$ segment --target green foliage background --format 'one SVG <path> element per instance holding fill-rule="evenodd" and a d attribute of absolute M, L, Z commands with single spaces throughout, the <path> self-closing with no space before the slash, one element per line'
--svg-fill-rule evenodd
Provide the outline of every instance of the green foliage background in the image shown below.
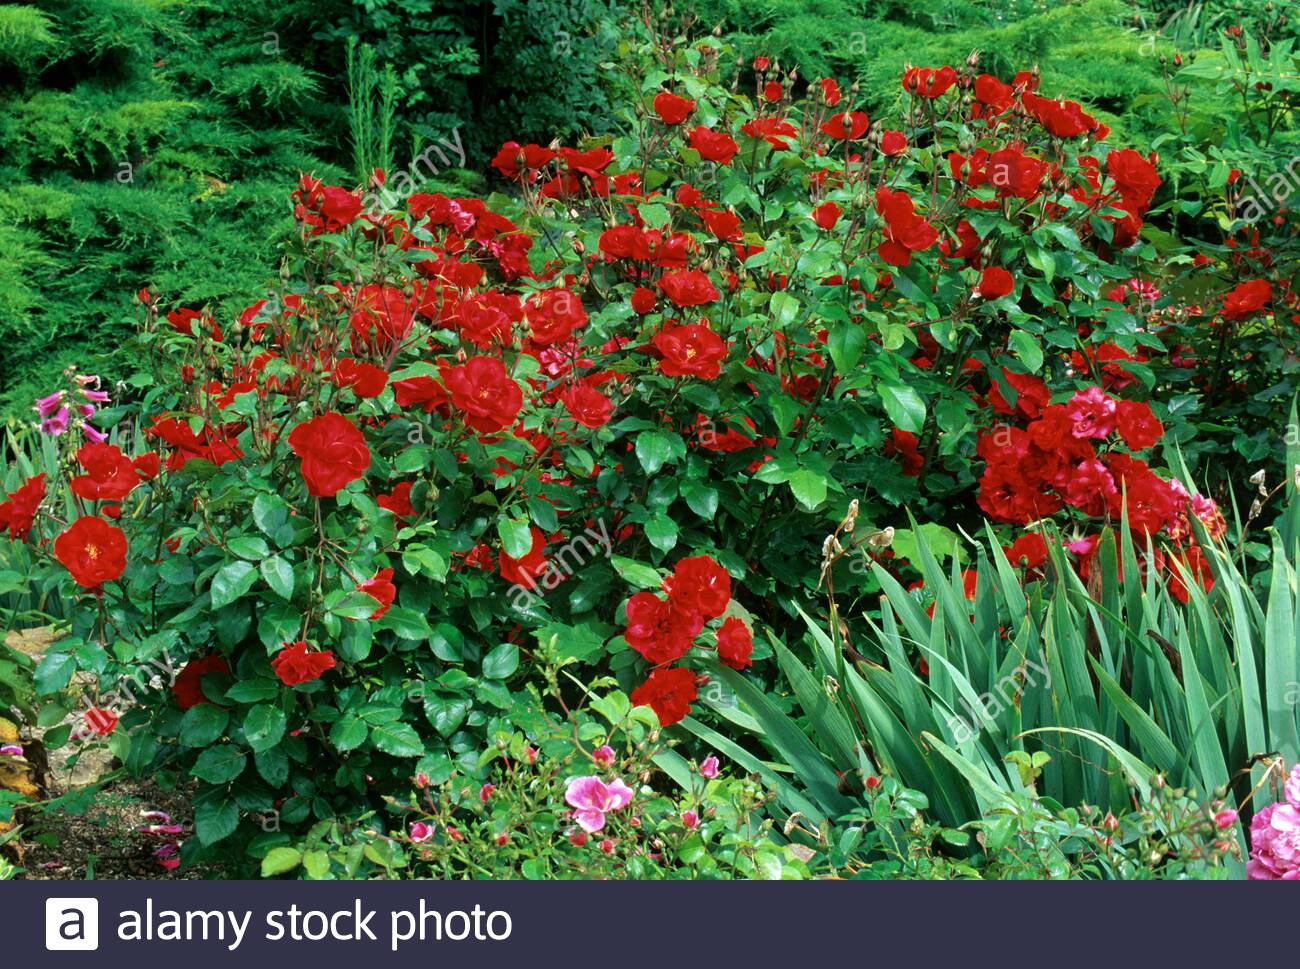
<path fill-rule="evenodd" d="M 397 84 L 392 166 L 401 167 L 424 143 L 460 129 L 469 168 L 480 170 L 505 137 L 549 138 L 599 130 L 609 113 L 597 66 L 616 33 L 605 0 L 499 0 L 483 3 L 381 0 L 46 0 L 40 4 L 0 7 L 0 236 L 0 414 L 26 419 L 32 398 L 69 362 L 114 373 L 118 368 L 97 356 L 114 348 L 133 322 L 133 294 L 146 285 L 168 306 L 213 304 L 222 313 L 236 313 L 275 278 L 274 245 L 293 226 L 287 196 L 300 171 L 351 184 L 356 179 L 344 51 L 351 36 L 374 48 L 378 68 L 391 64 Z"/>

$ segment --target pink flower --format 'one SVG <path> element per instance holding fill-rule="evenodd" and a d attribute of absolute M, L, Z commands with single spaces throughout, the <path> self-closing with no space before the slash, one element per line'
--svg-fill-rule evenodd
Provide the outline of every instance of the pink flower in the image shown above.
<path fill-rule="evenodd" d="M 108 440 L 108 435 L 99 431 L 88 424 L 82 424 L 82 430 L 86 438 L 94 443 L 103 443 Z"/>
<path fill-rule="evenodd" d="M 609 839 L 604 839 L 599 844 L 599 849 L 607 855 L 612 855 L 614 851 L 614 842 Z"/>
<path fill-rule="evenodd" d="M 495 790 L 495 785 L 486 782 L 480 789 L 479 796 L 480 801 L 486 804 L 492 794 Z"/>
<path fill-rule="evenodd" d="M 697 812 L 693 810 L 685 810 L 681 815 L 682 822 L 686 828 L 693 830 L 697 828 L 699 824 L 699 820 Z"/>
<path fill-rule="evenodd" d="M 4 755 L 16 757 L 24 757 L 24 750 L 20 745 L 8 745 L 0 746 L 0 755 Z"/>
<path fill-rule="evenodd" d="M 58 412 L 61 408 L 64 395 L 64 391 L 59 391 L 46 397 L 37 399 L 34 408 L 42 419 L 49 418 Z"/>
<path fill-rule="evenodd" d="M 1247 865 L 1247 876 L 1253 880 L 1300 880 L 1300 763 L 1292 769 L 1285 786 L 1286 801 L 1267 806 L 1253 816 L 1250 828 L 1251 857 Z"/>
<path fill-rule="evenodd" d="M 423 789 L 429 786 L 430 782 L 429 776 L 423 772 L 419 772 L 415 777 L 414 782 L 417 788 Z"/>
<path fill-rule="evenodd" d="M 434 828 L 430 825 L 424 822 L 415 822 L 410 825 L 409 834 L 410 840 L 415 843 L 422 843 L 432 839 L 434 832 Z"/>
<path fill-rule="evenodd" d="M 1238 818 L 1238 811 L 1231 809 L 1224 809 L 1215 814 L 1214 819 L 1217 827 L 1224 829 L 1228 828 L 1235 824 Z"/>
<path fill-rule="evenodd" d="M 610 746 L 606 744 L 592 751 L 591 757 L 598 767 L 605 769 L 612 767 L 615 761 L 616 757 L 615 751 Z"/>
<path fill-rule="evenodd" d="M 1084 391 L 1077 392 L 1067 405 L 1067 413 L 1072 423 L 1072 433 L 1074 437 L 1099 439 L 1106 437 L 1115 430 L 1117 418 L 1117 404 L 1115 400 L 1107 396 L 1101 388 L 1093 386 Z"/>
<path fill-rule="evenodd" d="M 565 800 L 574 810 L 574 818 L 581 827 L 589 833 L 599 832 L 604 827 L 607 813 L 626 807 L 632 801 L 633 791 L 620 779 L 615 779 L 607 785 L 595 776 L 583 776 L 571 780 L 566 791 Z"/>
<path fill-rule="evenodd" d="M 64 406 L 42 420 L 40 427 L 42 433 L 52 436 L 59 436 L 67 431 L 70 415 L 69 407 Z"/>
<path fill-rule="evenodd" d="M 719 773 L 719 761 L 716 756 L 710 755 L 700 764 L 699 771 L 700 776 L 706 779 L 715 779 Z"/>

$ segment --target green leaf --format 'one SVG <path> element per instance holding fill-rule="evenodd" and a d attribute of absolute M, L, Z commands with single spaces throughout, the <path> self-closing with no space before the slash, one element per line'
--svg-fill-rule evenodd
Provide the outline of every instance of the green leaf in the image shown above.
<path fill-rule="evenodd" d="M 239 824 L 239 811 L 235 800 L 224 799 L 204 802 L 195 809 L 195 830 L 200 842 L 206 846 L 215 843 L 233 834 Z"/>
<path fill-rule="evenodd" d="M 492 649 L 482 660 L 482 673 L 485 678 L 498 680 L 507 678 L 517 670 L 519 662 L 519 654 L 518 647 L 511 643 L 503 643 Z"/>
<path fill-rule="evenodd" d="M 263 859 L 261 863 L 261 874 L 265 879 L 286 873 L 298 867 L 303 862 L 303 857 L 297 849 L 282 846 L 272 848 Z"/>
<path fill-rule="evenodd" d="M 637 436 L 635 448 L 638 459 L 647 474 L 656 474 L 665 463 L 674 462 L 686 454 L 685 442 L 677 433 L 666 431 L 644 431 Z"/>
<path fill-rule="evenodd" d="M 371 731 L 371 740 L 376 748 L 393 756 L 407 758 L 418 757 L 424 755 L 424 746 L 418 734 L 409 724 L 397 722 L 372 726 Z"/>
<path fill-rule="evenodd" d="M 646 521 L 644 528 L 646 536 L 650 543 L 661 551 L 667 552 L 676 546 L 678 538 L 678 528 L 676 523 L 665 514 L 656 514 Z"/>
<path fill-rule="evenodd" d="M 257 527 L 270 538 L 274 539 L 277 533 L 288 520 L 290 509 L 287 503 L 277 495 L 263 493 L 258 495 L 254 500 L 252 508 L 253 520 Z"/>
<path fill-rule="evenodd" d="M 252 749 L 256 752 L 267 750 L 280 742 L 286 730 L 287 719 L 283 710 L 273 704 L 261 704 L 250 709 L 244 720 L 243 727 L 245 738 Z"/>
<path fill-rule="evenodd" d="M 245 561 L 236 561 L 228 564 L 219 570 L 213 578 L 210 589 L 211 601 L 211 609 L 216 610 L 236 601 L 250 590 L 256 578 L 257 572 L 254 565 Z"/>
<path fill-rule="evenodd" d="M 1018 358 L 1023 362 L 1030 373 L 1036 373 L 1041 368 L 1043 361 L 1043 352 L 1037 339 L 1026 331 L 1019 329 L 1012 329 L 1010 336 L 1010 341 Z"/>
<path fill-rule="evenodd" d="M 270 550 L 265 540 L 254 536 L 238 536 L 227 541 L 227 549 L 239 558 L 256 562 L 262 560 L 269 554 Z"/>
<path fill-rule="evenodd" d="M 207 747 L 218 740 L 224 732 L 228 722 L 228 711 L 209 702 L 195 706 L 186 711 L 181 720 L 179 739 L 183 745 L 191 747 Z"/>
<path fill-rule="evenodd" d="M 707 520 L 712 520 L 718 511 L 718 494 L 715 489 L 695 480 L 686 480 L 681 483 L 680 488 L 681 497 L 685 500 L 687 505 L 694 513 Z"/>
<path fill-rule="evenodd" d="M 828 340 L 832 361 L 838 373 L 844 375 L 851 374 L 861 358 L 867 342 L 866 328 L 857 323 L 843 322 L 831 327 Z"/>
<path fill-rule="evenodd" d="M 293 594 L 295 577 L 293 568 L 286 560 L 277 555 L 263 560 L 260 565 L 260 572 L 272 591 L 283 599 L 290 600 Z"/>
<path fill-rule="evenodd" d="M 500 519 L 497 523 L 497 532 L 501 539 L 505 551 L 511 558 L 520 559 L 526 556 L 531 550 L 533 542 L 530 524 L 527 519 Z"/>
<path fill-rule="evenodd" d="M 42 659 L 33 674 L 35 686 L 39 695 L 50 695 L 66 688 L 77 668 L 77 662 L 73 654 L 61 652 L 49 652 Z"/>
<path fill-rule="evenodd" d="M 193 776 L 212 784 L 223 784 L 235 779 L 243 772 L 246 766 L 246 756 L 228 743 L 219 746 L 209 747 L 200 753 L 191 772 Z"/>
<path fill-rule="evenodd" d="M 825 500 L 827 493 L 827 482 L 824 476 L 816 472 L 806 469 L 800 469 L 792 474 L 788 483 L 797 501 L 805 508 L 810 511 L 814 510 Z"/>
<path fill-rule="evenodd" d="M 346 713 L 331 727 L 330 738 L 332 743 L 342 753 L 356 748 L 366 741 L 369 732 L 369 727 L 362 719 L 350 713 Z"/>
<path fill-rule="evenodd" d="M 884 408 L 892 423 L 902 430 L 920 434 L 925 421 L 926 407 L 923 398 L 912 388 L 905 385 L 881 383 L 878 388 Z"/>

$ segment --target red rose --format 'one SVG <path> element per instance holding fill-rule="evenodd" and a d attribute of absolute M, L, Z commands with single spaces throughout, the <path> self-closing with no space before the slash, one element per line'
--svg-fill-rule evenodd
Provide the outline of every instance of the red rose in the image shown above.
<path fill-rule="evenodd" d="M 714 379 L 720 374 L 721 364 L 728 350 L 723 342 L 706 324 L 679 326 L 666 323 L 652 339 L 652 344 L 662 355 L 660 371 L 669 376 L 694 376 L 704 379 Z"/>
<path fill-rule="evenodd" d="M 522 319 L 523 311 L 518 298 L 513 295 L 489 291 L 466 296 L 461 302 L 456 312 L 462 336 L 481 349 L 486 349 L 494 343 L 510 345 L 514 324 Z"/>
<path fill-rule="evenodd" d="M 379 606 L 370 618 L 375 620 L 380 618 L 389 611 L 395 599 L 396 589 L 392 581 L 394 573 L 393 568 L 386 568 L 377 572 L 375 576 L 359 584 L 356 590 L 370 596 L 378 602 Z"/>
<path fill-rule="evenodd" d="M 114 731 L 119 721 L 117 714 L 108 709 L 93 707 L 84 712 L 83 718 L 85 727 L 98 736 L 110 736 Z"/>
<path fill-rule="evenodd" d="M 1153 162 L 1133 149 L 1126 148 L 1111 151 L 1106 157 L 1107 173 L 1115 183 L 1126 209 L 1140 213 L 1145 212 L 1161 182 Z"/>
<path fill-rule="evenodd" d="M 715 132 L 703 126 L 697 126 L 691 133 L 688 146 L 697 151 L 702 159 L 728 165 L 739 149 L 736 142 L 724 132 Z"/>
<path fill-rule="evenodd" d="M 930 99 L 937 98 L 947 91 L 956 81 L 958 76 L 956 70 L 951 66 L 946 65 L 939 69 L 914 67 L 906 70 L 902 82 L 904 89 L 915 95 Z"/>
<path fill-rule="evenodd" d="M 1040 533 L 1030 532 L 1021 536 L 1009 547 L 1004 547 L 1004 552 L 1010 564 L 1017 567 L 1023 567 L 1029 569 L 1037 569 L 1045 563 L 1048 552 L 1047 543 Z"/>
<path fill-rule="evenodd" d="M 1239 285 L 1223 297 L 1223 315 L 1226 320 L 1237 321 L 1257 313 L 1272 301 L 1273 295 L 1271 284 L 1265 280 L 1251 280 Z"/>
<path fill-rule="evenodd" d="M 729 573 L 706 553 L 681 559 L 676 565 L 672 574 L 664 580 L 664 587 L 674 604 L 685 611 L 700 615 L 706 620 L 720 616 L 726 609 L 731 597 L 731 579 Z"/>
<path fill-rule="evenodd" d="M 739 671 L 751 666 L 753 645 L 752 634 L 748 626 L 738 617 L 729 617 L 722 624 L 717 633 L 717 651 L 719 660 L 725 665 Z"/>
<path fill-rule="evenodd" d="M 881 133 L 880 149 L 886 156 L 897 156 L 902 154 L 907 150 L 908 144 L 906 136 L 902 131 L 894 130 L 886 130 Z"/>
<path fill-rule="evenodd" d="M 687 653 L 703 626 L 702 618 L 688 610 L 681 609 L 673 601 L 660 599 L 655 593 L 646 591 L 632 595 L 627 604 L 627 626 L 624 632 L 624 638 L 629 646 L 654 665 L 659 666 L 672 662 Z"/>
<path fill-rule="evenodd" d="M 336 363 L 331 378 L 339 387 L 350 387 L 358 398 L 373 398 L 379 396 L 387 385 L 388 374 L 384 369 L 369 363 L 348 358 L 343 358 Z"/>
<path fill-rule="evenodd" d="M 659 281 L 660 288 L 674 305 L 680 307 L 690 307 L 704 305 L 719 299 L 720 294 L 707 275 L 701 270 L 693 269 L 667 273 Z"/>
<path fill-rule="evenodd" d="M 1005 399 L 997 382 L 992 382 L 988 396 L 989 402 L 997 413 L 1011 415 L 1018 413 L 1031 421 L 1039 418 L 1044 410 L 1050 403 L 1051 393 L 1045 382 L 1039 378 L 1030 374 L 1018 374 L 1003 367 L 1002 373 L 1006 381 L 1016 393 L 1016 403 L 1014 409 Z"/>
<path fill-rule="evenodd" d="M 142 481 L 148 481 L 158 476 L 161 470 L 161 459 L 156 453 L 147 452 L 132 459 L 133 466 Z"/>
<path fill-rule="evenodd" d="M 125 570 L 128 545 L 125 535 L 120 529 L 94 516 L 86 516 L 79 519 L 55 539 L 54 547 L 56 556 L 80 586 L 96 590 L 106 582 L 118 579 Z"/>
<path fill-rule="evenodd" d="M 567 412 L 581 425 L 593 429 L 603 426 L 609 422 L 613 407 L 613 402 L 586 382 L 580 382 L 569 387 L 560 398 Z"/>
<path fill-rule="evenodd" d="M 910 477 L 919 477 L 925 463 L 924 457 L 919 450 L 917 436 L 913 433 L 894 427 L 889 438 L 885 441 L 884 450 L 886 455 L 902 457 L 903 461 L 903 473 Z"/>
<path fill-rule="evenodd" d="M 906 192 L 887 189 L 882 187 L 876 192 L 875 209 L 885 222 L 884 229 L 885 241 L 878 246 L 878 253 L 888 264 L 900 267 L 906 267 L 910 262 L 912 252 L 923 251 L 931 247 L 938 240 L 938 233 L 933 225 L 915 212 L 913 200 Z"/>
<path fill-rule="evenodd" d="M 215 654 L 192 660 L 179 672 L 171 689 L 180 709 L 187 710 L 197 705 L 211 702 L 202 691 L 202 677 L 209 674 L 230 675 L 230 668 L 225 658 Z"/>
<path fill-rule="evenodd" d="M 397 485 L 391 494 L 381 494 L 377 496 L 376 501 L 379 507 L 395 515 L 400 521 L 415 517 L 415 511 L 411 503 L 411 492 L 414 484 L 410 482 L 404 482 Z"/>
<path fill-rule="evenodd" d="M 662 725 L 666 726 L 679 722 L 690 714 L 691 704 L 697 697 L 695 677 L 689 670 L 678 667 L 654 670 L 643 684 L 631 693 L 631 700 L 634 705 L 652 707 Z"/>
<path fill-rule="evenodd" d="M 285 642 L 271 663 L 274 672 L 285 685 L 294 686 L 319 679 L 324 672 L 337 666 L 334 654 L 329 650 L 321 650 L 309 651 L 307 642 L 299 640 L 293 643 Z"/>
<path fill-rule="evenodd" d="M 1010 272 L 1000 267 L 993 266 L 985 269 L 981 275 L 976 287 L 975 294 L 978 298 L 989 300 L 996 299 L 1009 295 L 1013 290 L 1015 286 L 1014 278 Z"/>
<path fill-rule="evenodd" d="M 1108 396 L 1100 387 L 1090 387 L 1085 390 L 1076 392 L 1067 405 L 1066 413 L 1072 423 L 1072 435 L 1078 438 L 1103 439 L 1115 430 L 1117 406 L 1116 401 Z"/>
<path fill-rule="evenodd" d="M 6 500 L 0 503 L 0 533 L 7 529 L 14 540 L 24 541 L 29 537 L 39 507 L 46 495 L 46 475 L 42 473 L 30 479 L 15 491 L 7 494 Z"/>
<path fill-rule="evenodd" d="M 326 220 L 327 231 L 335 231 L 351 223 L 362 210 L 362 199 L 357 195 L 339 186 L 324 186 L 321 191 L 322 197 L 319 209 L 320 213 Z"/>
<path fill-rule="evenodd" d="M 468 359 L 465 364 L 444 368 L 443 376 L 452 404 L 464 413 L 467 425 L 481 433 L 497 432 L 512 425 L 523 405 L 523 394 L 517 382 L 510 377 L 501 361 L 493 357 L 478 356 Z"/>
<path fill-rule="evenodd" d="M 361 431 L 342 415 L 336 412 L 328 412 L 295 427 L 288 436 L 289 445 L 302 461 L 302 475 L 307 486 L 308 494 L 314 497 L 332 497 L 349 483 L 362 477 L 369 467 L 371 456 Z"/>
<path fill-rule="evenodd" d="M 117 446 L 105 443 L 92 442 L 84 445 L 75 453 L 78 461 L 87 473 L 71 479 L 70 487 L 74 494 L 89 501 L 106 501 L 119 502 L 128 496 L 141 480 L 134 463 Z"/>
<path fill-rule="evenodd" d="M 587 317 L 579 296 L 566 289 L 548 289 L 533 295 L 524 303 L 524 316 L 528 323 L 531 341 L 538 345 L 549 346 L 568 341 L 574 331 L 586 325 Z"/>
<path fill-rule="evenodd" d="M 829 230 L 833 228 L 843 213 L 842 208 L 832 201 L 826 201 L 812 210 L 811 216 L 816 225 L 823 230 Z"/>
<path fill-rule="evenodd" d="M 869 118 L 866 113 L 858 111 L 832 115 L 819 129 L 830 137 L 840 140 L 857 140 L 864 136 L 869 126 Z"/>
<path fill-rule="evenodd" d="M 741 127 L 743 133 L 750 137 L 764 140 L 776 150 L 783 151 L 790 149 L 790 139 L 798 137 L 799 131 L 788 119 L 773 116 L 754 118 Z"/>
<path fill-rule="evenodd" d="M 393 382 L 395 400 L 399 407 L 420 406 L 426 414 L 445 408 L 449 400 L 446 390 L 432 376 L 422 375 Z"/>
<path fill-rule="evenodd" d="M 1156 417 L 1148 404 L 1134 401 L 1120 401 L 1117 406 L 1117 428 L 1126 445 L 1132 450 L 1143 450 L 1153 447 L 1160 439 L 1164 432 L 1164 426 Z"/>
<path fill-rule="evenodd" d="M 517 559 L 509 555 L 503 549 L 500 553 L 498 566 L 500 575 L 507 581 L 530 590 L 537 587 L 537 580 L 548 570 L 548 563 L 545 557 L 546 539 L 540 529 L 530 525 L 531 545 L 529 551 L 523 556 Z"/>
<path fill-rule="evenodd" d="M 653 106 L 661 121 L 668 125 L 680 125 L 693 111 L 696 105 L 693 100 L 667 92 L 661 92 L 654 97 Z"/>
<path fill-rule="evenodd" d="M 824 78 L 819 83 L 823 100 L 827 106 L 832 107 L 836 106 L 840 101 L 842 96 L 840 89 L 836 81 L 831 78 Z"/>
<path fill-rule="evenodd" d="M 654 311 L 656 306 L 656 297 L 652 290 L 639 286 L 634 289 L 630 300 L 632 308 L 638 315 L 646 315 Z"/>

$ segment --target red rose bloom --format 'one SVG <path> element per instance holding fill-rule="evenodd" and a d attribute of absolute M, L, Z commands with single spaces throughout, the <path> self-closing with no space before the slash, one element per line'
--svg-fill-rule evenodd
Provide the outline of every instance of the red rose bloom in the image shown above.
<path fill-rule="evenodd" d="M 820 130 L 830 137 L 840 140 L 857 140 L 864 136 L 869 126 L 869 118 L 866 113 L 859 111 L 837 114 L 832 116 L 820 126 Z"/>
<path fill-rule="evenodd" d="M 548 564 L 544 554 L 546 546 L 546 538 L 539 528 L 530 525 L 530 534 L 532 541 L 529 551 L 519 559 L 514 558 L 502 550 L 499 559 L 499 573 L 506 581 L 530 590 L 537 586 L 537 579 L 547 571 Z"/>
<path fill-rule="evenodd" d="M 361 431 L 342 415 L 336 412 L 328 412 L 295 427 L 290 433 L 288 439 L 289 445 L 302 461 L 302 473 L 309 495 L 316 497 L 332 497 L 349 483 L 362 477 L 370 465 L 371 456 Z"/>
<path fill-rule="evenodd" d="M 1134 401 L 1119 401 L 1117 407 L 1117 429 L 1125 444 L 1133 451 L 1143 450 L 1153 447 L 1160 439 L 1164 432 L 1164 426 L 1155 416 L 1148 404 Z"/>
<path fill-rule="evenodd" d="M 884 228 L 885 241 L 878 246 L 878 254 L 890 265 L 901 267 L 909 265 L 912 253 L 929 249 L 938 239 L 937 229 L 929 222 L 915 212 L 913 199 L 905 191 L 895 191 L 882 187 L 876 192 L 875 209 L 885 223 Z"/>
<path fill-rule="evenodd" d="M 1115 430 L 1117 405 L 1115 400 L 1109 397 L 1098 387 L 1092 387 L 1076 393 L 1067 404 L 1067 414 L 1072 424 L 1072 433 L 1075 437 L 1098 439 L 1105 438 Z"/>
<path fill-rule="evenodd" d="M 395 515 L 400 521 L 415 517 L 415 511 L 411 503 L 411 492 L 414 484 L 410 482 L 404 482 L 397 485 L 391 494 L 381 494 L 377 496 L 376 501 L 379 507 Z"/>
<path fill-rule="evenodd" d="M 666 324 L 652 339 L 652 344 L 662 355 L 660 371 L 669 376 L 694 376 L 704 379 L 714 379 L 720 374 L 721 364 L 726 355 L 726 345 L 707 325 L 699 324 L 680 326 Z"/>
<path fill-rule="evenodd" d="M 1015 286 L 1014 279 L 1011 273 L 1003 268 L 994 266 L 986 268 L 981 275 L 976 288 L 975 295 L 980 298 L 988 300 L 997 299 L 1010 294 Z"/>
<path fill-rule="evenodd" d="M 0 503 L 0 534 L 7 529 L 14 540 L 24 541 L 29 537 L 39 506 L 46 496 L 46 475 L 42 473 L 30 479 L 15 491 L 8 494 L 5 501 Z"/>
<path fill-rule="evenodd" d="M 128 496 L 141 481 L 134 463 L 117 446 L 105 443 L 90 442 L 77 449 L 76 458 L 87 473 L 73 478 L 69 485 L 74 494 L 86 500 L 119 502 Z"/>
<path fill-rule="evenodd" d="M 677 307 L 690 307 L 704 305 L 719 299 L 720 294 L 707 275 L 702 270 L 694 269 L 667 273 L 659 280 L 659 286 L 671 302 Z"/>
<path fill-rule="evenodd" d="M 630 647 L 656 666 L 661 666 L 676 660 L 687 653 L 703 626 L 703 620 L 695 613 L 679 608 L 675 602 L 661 599 L 652 592 L 645 591 L 632 595 L 627 604 L 627 626 L 624 632 L 624 638 Z"/>
<path fill-rule="evenodd" d="M 568 341 L 574 331 L 586 325 L 587 315 L 579 297 L 566 289 L 548 289 L 533 295 L 524 303 L 524 315 L 528 322 L 531 341 L 542 346 L 550 346 Z"/>
<path fill-rule="evenodd" d="M 1145 212 L 1161 182 L 1153 162 L 1130 147 L 1111 151 L 1106 158 L 1107 172 L 1116 185 L 1126 209 L 1139 213 Z"/>
<path fill-rule="evenodd" d="M 812 210 L 811 216 L 815 224 L 823 230 L 829 230 L 833 228 L 843 213 L 842 208 L 832 201 L 826 201 Z"/>
<path fill-rule="evenodd" d="M 669 125 L 679 125 L 693 112 L 696 103 L 691 99 L 679 96 L 670 92 L 661 92 L 654 97 L 653 105 L 654 109 L 663 123 Z"/>
<path fill-rule="evenodd" d="M 881 133 L 880 149 L 886 156 L 900 156 L 907 150 L 908 144 L 906 136 L 902 131 L 894 130 L 886 130 Z"/>
<path fill-rule="evenodd" d="M 1021 536 L 1010 546 L 1003 549 L 1009 563 L 1013 566 L 1031 569 L 1037 569 L 1045 563 L 1048 552 L 1047 543 L 1040 533 L 1030 532 Z"/>
<path fill-rule="evenodd" d="M 702 159 L 725 165 L 729 164 L 739 150 L 736 142 L 724 132 L 715 132 L 704 126 L 697 126 L 691 133 L 688 146 L 698 152 Z"/>
<path fill-rule="evenodd" d="M 1273 295 L 1271 284 L 1265 280 L 1252 280 L 1241 284 L 1224 296 L 1223 305 L 1223 315 L 1226 320 L 1237 321 L 1257 313 L 1272 301 Z"/>
<path fill-rule="evenodd" d="M 84 712 L 83 718 L 85 727 L 96 735 L 106 737 L 113 733 L 119 721 L 117 714 L 108 709 L 93 707 Z"/>
<path fill-rule="evenodd" d="M 718 617 L 726 610 L 731 598 L 731 579 L 729 573 L 706 553 L 681 559 L 676 565 L 672 574 L 664 580 L 664 587 L 674 604 L 685 611 L 698 614 L 706 620 Z"/>
<path fill-rule="evenodd" d="M 748 626 L 738 617 L 730 617 L 723 622 L 717 633 L 717 651 L 719 660 L 725 665 L 739 671 L 751 666 L 753 645 L 752 634 Z"/>
<path fill-rule="evenodd" d="M 431 376 L 424 375 L 395 381 L 393 387 L 396 403 L 403 408 L 418 406 L 428 413 L 444 408 L 449 400 L 446 390 Z"/>
<path fill-rule="evenodd" d="M 586 382 L 580 382 L 569 387 L 560 398 L 566 410 L 575 421 L 588 428 L 594 429 L 608 424 L 614 403 Z"/>
<path fill-rule="evenodd" d="M 478 356 L 471 358 L 462 365 L 445 368 L 443 377 L 453 405 L 464 412 L 467 425 L 481 433 L 494 433 L 512 425 L 523 405 L 523 394 L 518 384 L 510 377 L 501 361 L 491 357 Z"/>
<path fill-rule="evenodd" d="M 393 581 L 394 569 L 386 568 L 377 572 L 375 576 L 357 585 L 357 591 L 370 595 L 379 603 L 379 608 L 369 617 L 373 620 L 379 619 L 389 611 L 395 599 L 396 589 Z"/>
<path fill-rule="evenodd" d="M 293 643 L 285 642 L 271 663 L 274 672 L 285 685 L 294 686 L 319 679 L 324 672 L 337 666 L 334 654 L 329 650 L 321 650 L 309 651 L 308 643 L 300 640 Z"/>
<path fill-rule="evenodd" d="M 348 358 L 342 358 L 336 365 L 332 374 L 332 380 L 341 387 L 350 387 L 359 398 L 373 398 L 378 396 L 387 385 L 388 375 L 386 371 L 379 367 L 369 363 Z"/>
<path fill-rule="evenodd" d="M 639 315 L 644 316 L 654 311 L 656 306 L 656 298 L 654 292 L 647 288 L 639 286 L 634 289 L 630 301 L 633 311 Z"/>
<path fill-rule="evenodd" d="M 211 702 L 202 691 L 202 677 L 208 674 L 230 675 L 230 669 L 228 663 L 224 657 L 215 654 L 192 660 L 179 672 L 172 687 L 172 691 L 180 710 L 187 710 L 200 704 Z"/>
<path fill-rule="evenodd" d="M 958 76 L 954 67 L 946 65 L 939 69 L 914 67 L 906 70 L 902 82 L 904 89 L 918 96 L 931 99 L 941 96 L 956 82 Z"/>
<path fill-rule="evenodd" d="M 80 586 L 96 590 L 106 582 L 118 579 L 125 570 L 128 545 L 125 535 L 120 529 L 94 516 L 86 516 L 79 519 L 55 539 L 54 547 L 56 556 Z"/>
<path fill-rule="evenodd" d="M 634 705 L 652 707 L 662 725 L 666 726 L 679 722 L 690 714 L 691 704 L 698 696 L 694 675 L 688 670 L 678 667 L 667 669 L 658 669 L 652 672 L 646 681 L 632 693 L 631 700 Z"/>

